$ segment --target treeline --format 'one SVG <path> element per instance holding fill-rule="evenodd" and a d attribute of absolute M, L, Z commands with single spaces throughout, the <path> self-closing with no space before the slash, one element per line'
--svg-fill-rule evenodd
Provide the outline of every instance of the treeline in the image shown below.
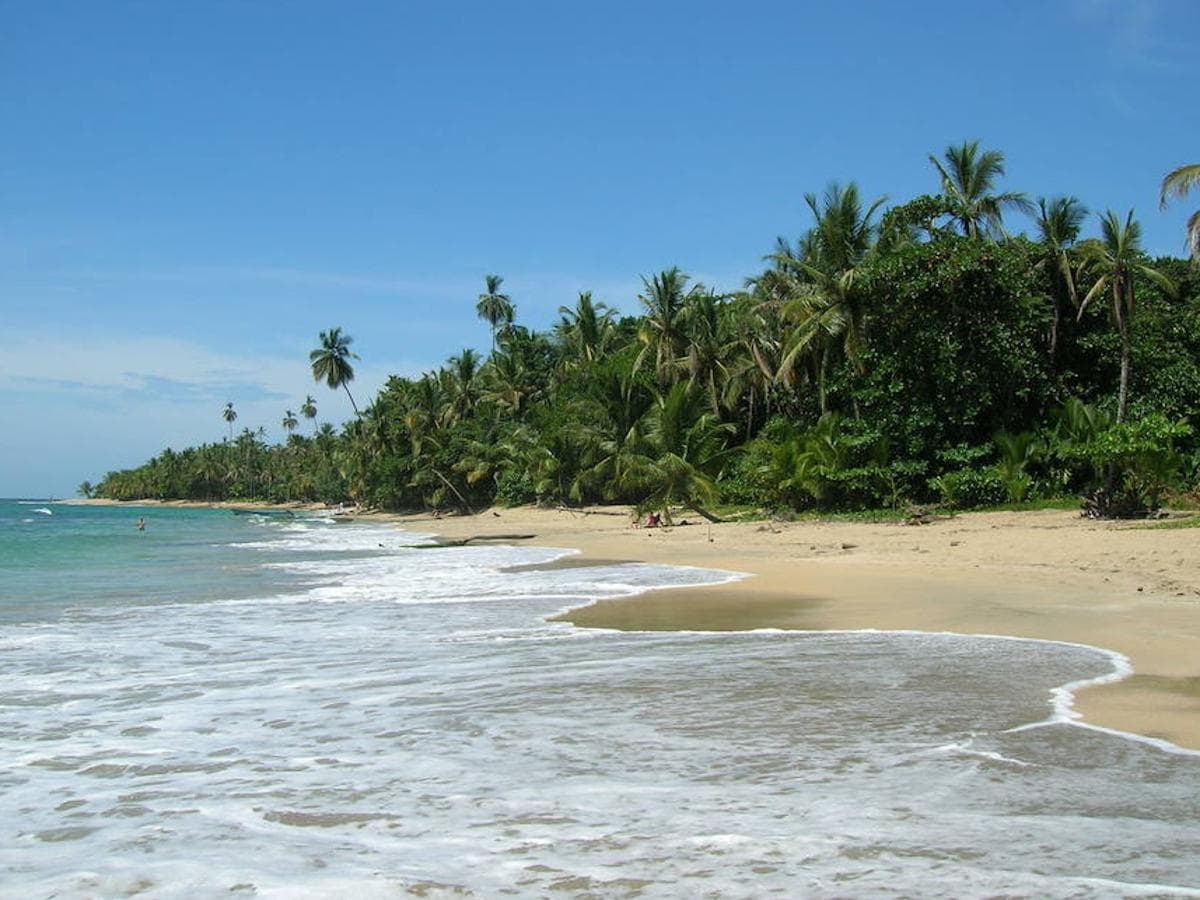
<path fill-rule="evenodd" d="M 1196 269 L 1182 259 L 1148 259 L 1139 248 L 1140 229 L 1134 215 L 1090 215 L 1076 198 L 1038 199 L 998 190 L 1004 157 L 968 142 L 932 159 L 942 191 L 883 211 L 884 201 L 865 202 L 854 183 L 806 197 L 812 224 L 795 242 L 780 239 L 742 291 L 720 295 L 674 268 L 643 278 L 639 315 L 624 316 L 583 292 L 548 333 L 523 328 L 498 276 L 490 276 L 476 308 L 491 326 L 493 350 L 486 358 L 467 348 L 419 379 L 394 378 L 339 434 L 328 426 L 270 447 L 254 432 L 180 452 L 166 451 L 138 469 L 109 473 L 94 490 L 104 497 L 349 501 L 392 509 L 482 507 L 491 504 L 620 502 L 667 511 L 682 504 L 709 514 L 721 503 L 797 509 L 874 508 L 928 502 L 964 507 L 1060 496 L 1084 496 L 1098 515 L 1134 515 L 1156 507 L 1164 492 L 1195 489 L 1200 455 L 1190 420 L 1200 411 L 1200 294 Z M 347 336 L 334 328 L 313 355 L 314 374 L 334 388 L 353 379 Z M 1005 234 L 1003 216 L 1029 214 L 1034 236 Z M 1087 222 L 1096 224 L 1096 236 L 1081 240 Z"/>

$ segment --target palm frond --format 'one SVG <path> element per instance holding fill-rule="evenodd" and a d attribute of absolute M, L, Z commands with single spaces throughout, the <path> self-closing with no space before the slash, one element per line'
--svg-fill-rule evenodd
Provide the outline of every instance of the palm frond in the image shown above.
<path fill-rule="evenodd" d="M 1163 209 L 1171 198 L 1182 198 L 1194 187 L 1200 187 L 1200 164 L 1190 164 L 1178 167 L 1167 174 L 1163 179 L 1160 191 L 1160 209 Z"/>

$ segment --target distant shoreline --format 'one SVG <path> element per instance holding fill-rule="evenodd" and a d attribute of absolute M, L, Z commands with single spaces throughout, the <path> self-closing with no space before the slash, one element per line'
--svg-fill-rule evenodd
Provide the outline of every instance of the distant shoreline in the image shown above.
<path fill-rule="evenodd" d="M 253 500 L 239 501 L 209 501 L 145 499 L 128 501 L 103 498 L 70 498 L 52 502 L 66 505 L 124 507 L 140 507 L 242 509 L 283 509 L 319 511 L 345 509 L 341 507 L 332 507 L 324 504 L 304 502 L 280 503 Z"/>

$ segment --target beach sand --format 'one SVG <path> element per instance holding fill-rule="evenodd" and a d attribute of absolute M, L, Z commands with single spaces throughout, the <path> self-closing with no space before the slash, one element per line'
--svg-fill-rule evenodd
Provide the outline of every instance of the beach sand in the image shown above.
<path fill-rule="evenodd" d="M 751 577 L 724 585 L 655 591 L 632 598 L 604 601 L 564 616 L 580 626 L 626 629 L 872 629 L 1004 635 L 1085 644 L 1119 651 L 1131 661 L 1135 675 L 1121 682 L 1084 689 L 1076 698 L 1075 710 L 1090 724 L 1163 739 L 1200 750 L 1200 529 L 1152 529 L 1141 523 L 1090 522 L 1072 511 L 985 512 L 938 519 L 923 525 L 823 521 L 710 523 L 689 514 L 686 527 L 634 529 L 628 509 L 554 510 L 519 508 L 491 510 L 472 517 L 395 516 L 403 527 L 453 538 L 510 534 L 534 535 L 520 542 L 582 551 L 559 565 L 615 560 L 695 566 L 745 573 Z"/>

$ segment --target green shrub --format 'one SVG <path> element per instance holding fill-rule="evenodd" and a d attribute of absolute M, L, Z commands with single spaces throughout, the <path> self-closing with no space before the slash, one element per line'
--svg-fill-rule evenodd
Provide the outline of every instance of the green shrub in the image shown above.
<path fill-rule="evenodd" d="M 537 498 L 534 488 L 527 474 L 514 468 L 507 468 L 497 476 L 495 499 L 498 504 L 511 507 L 534 502 Z"/>
<path fill-rule="evenodd" d="M 1139 517 L 1159 509 L 1164 491 L 1171 487 L 1180 485 L 1180 478 L 1186 459 L 1175 447 L 1175 441 L 1192 435 L 1192 429 L 1185 421 L 1172 422 L 1163 415 L 1153 414 L 1133 423 L 1114 424 L 1101 433 L 1081 451 L 1100 476 L 1085 505 L 1086 512 L 1097 517 Z"/>
<path fill-rule="evenodd" d="M 930 487 L 939 496 L 942 503 L 955 509 L 968 509 L 1000 504 L 1009 497 L 1009 492 L 1002 478 L 993 468 L 983 470 L 973 469 L 965 469 L 944 474 L 931 480 Z"/>

